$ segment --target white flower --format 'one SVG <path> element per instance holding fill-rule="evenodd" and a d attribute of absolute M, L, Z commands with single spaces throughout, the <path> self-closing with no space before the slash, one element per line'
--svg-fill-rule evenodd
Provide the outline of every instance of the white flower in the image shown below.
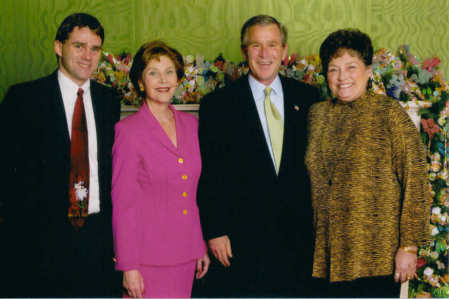
<path fill-rule="evenodd" d="M 438 259 L 439 255 L 438 252 L 434 251 L 432 251 L 430 255 L 431 258 L 435 260 Z"/>
<path fill-rule="evenodd" d="M 444 116 L 440 116 L 438 119 L 438 123 L 440 126 L 444 126 L 446 122 L 446 118 Z"/>
<path fill-rule="evenodd" d="M 442 270 L 446 268 L 445 267 L 444 263 L 443 263 L 440 261 L 436 261 L 437 266 L 438 270 Z"/>
<path fill-rule="evenodd" d="M 430 171 L 437 172 L 439 171 L 441 167 L 441 164 L 438 159 L 438 162 L 437 160 L 433 160 L 431 163 L 430 169 L 432 170 Z"/>
<path fill-rule="evenodd" d="M 439 177 L 444 180 L 447 180 L 449 177 L 449 173 L 447 169 L 443 169 L 439 174 Z"/>
<path fill-rule="evenodd" d="M 204 62 L 204 56 L 197 55 L 196 58 L 197 65 L 202 65 Z"/>
<path fill-rule="evenodd" d="M 433 270 L 432 268 L 428 267 L 426 267 L 424 271 L 424 275 L 429 277 L 430 276 L 432 275 L 434 271 Z"/>
<path fill-rule="evenodd" d="M 194 59 L 195 58 L 191 55 L 186 55 L 188 56 L 184 57 L 185 61 L 186 64 L 190 64 L 193 63 Z"/>
<path fill-rule="evenodd" d="M 438 235 L 439 233 L 439 231 L 437 227 L 433 227 L 432 232 L 431 230 L 431 235 L 434 236 Z"/>
<path fill-rule="evenodd" d="M 439 161 L 441 160 L 441 156 L 438 152 L 431 155 L 431 160 L 434 161 Z"/>
<path fill-rule="evenodd" d="M 195 68 L 193 66 L 189 66 L 186 71 L 188 73 L 186 74 L 191 74 L 195 72 Z"/>
<path fill-rule="evenodd" d="M 81 181 L 80 182 L 75 184 L 74 186 L 75 190 L 75 194 L 78 201 L 81 201 L 87 198 L 88 192 L 87 188 L 85 188 L 84 183 L 85 182 Z"/>
<path fill-rule="evenodd" d="M 439 215 L 441 214 L 441 208 L 439 207 L 433 207 L 432 210 L 432 214 Z"/>

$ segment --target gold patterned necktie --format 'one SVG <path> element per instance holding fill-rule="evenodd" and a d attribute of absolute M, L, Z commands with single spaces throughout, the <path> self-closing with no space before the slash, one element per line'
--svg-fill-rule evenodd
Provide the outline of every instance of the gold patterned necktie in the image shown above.
<path fill-rule="evenodd" d="M 267 86 L 264 90 L 265 96 L 264 102 L 265 114 L 267 122 L 270 139 L 271 145 L 275 159 L 276 172 L 278 173 L 281 160 L 283 143 L 283 137 L 284 127 L 282 118 L 279 112 L 275 106 L 271 101 L 270 96 L 272 88 Z"/>

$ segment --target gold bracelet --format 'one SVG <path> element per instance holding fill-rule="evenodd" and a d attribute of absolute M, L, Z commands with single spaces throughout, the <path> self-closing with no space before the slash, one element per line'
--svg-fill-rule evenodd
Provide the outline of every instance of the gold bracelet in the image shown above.
<path fill-rule="evenodd" d="M 402 246 L 404 247 L 400 247 L 400 249 L 408 253 L 417 254 L 417 249 L 411 246 Z"/>

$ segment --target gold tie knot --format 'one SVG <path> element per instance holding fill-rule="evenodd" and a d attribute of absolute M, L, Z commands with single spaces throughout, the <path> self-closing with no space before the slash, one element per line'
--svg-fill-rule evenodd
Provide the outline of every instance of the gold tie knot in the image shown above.
<path fill-rule="evenodd" d="M 269 97 L 271 93 L 272 89 L 271 87 L 267 87 L 264 89 L 264 93 L 266 97 Z"/>
<path fill-rule="evenodd" d="M 265 99 L 265 109 L 269 109 L 272 110 L 268 113 L 271 113 L 276 120 L 282 120 L 282 118 L 278 110 L 274 104 L 271 100 L 270 96 L 272 89 L 271 87 L 267 87 L 264 89 Z"/>

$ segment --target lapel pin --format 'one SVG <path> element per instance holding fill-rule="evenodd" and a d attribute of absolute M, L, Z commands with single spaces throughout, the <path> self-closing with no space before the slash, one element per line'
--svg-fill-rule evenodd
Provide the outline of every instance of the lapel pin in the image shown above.
<path fill-rule="evenodd" d="M 294 105 L 294 109 L 297 111 L 299 111 L 299 106 L 298 105 Z"/>

